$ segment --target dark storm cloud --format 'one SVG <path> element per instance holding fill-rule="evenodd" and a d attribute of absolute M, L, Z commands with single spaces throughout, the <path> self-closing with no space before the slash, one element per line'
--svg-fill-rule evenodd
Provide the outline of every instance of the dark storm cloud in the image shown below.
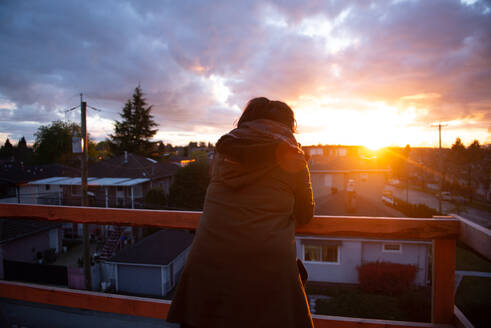
<path fill-rule="evenodd" d="M 104 1 L 90 2 L 68 1 L 2 1 L 0 9 L 0 130 L 17 138 L 22 134 L 32 137 L 32 120 L 44 123 L 63 117 L 61 110 L 76 105 L 81 90 L 94 105 L 109 110 L 98 115 L 113 120 L 137 84 L 141 83 L 149 103 L 154 104 L 154 113 L 162 131 L 204 131 L 204 124 L 218 133 L 227 130 L 247 100 L 254 96 L 263 95 L 295 102 L 303 96 L 334 96 L 430 106 L 426 120 L 439 119 L 450 120 L 479 113 L 485 120 L 491 110 L 491 32 L 490 2 L 479 1 L 467 6 L 458 1 L 313 1 Z M 212 76 L 221 77 L 231 93 L 225 104 L 218 101 L 213 94 Z M 333 26 L 326 34 L 305 32 L 306 25 L 314 17 L 314 25 L 308 27 L 315 32 L 319 27 L 315 23 L 324 20 Z M 325 49 L 334 40 L 349 41 L 334 52 Z M 401 98 L 421 94 L 438 94 L 439 97 L 405 100 Z M 2 102 L 16 104 L 14 109 L 2 109 Z M 339 77 L 332 73 L 335 67 L 340 69 Z"/>

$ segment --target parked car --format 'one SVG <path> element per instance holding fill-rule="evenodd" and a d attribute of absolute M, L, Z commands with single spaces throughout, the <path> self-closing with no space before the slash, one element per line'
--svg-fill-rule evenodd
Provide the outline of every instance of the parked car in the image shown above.
<path fill-rule="evenodd" d="M 450 201 L 452 200 L 452 196 L 450 192 L 441 192 L 440 195 L 441 199 L 446 201 Z"/>
<path fill-rule="evenodd" d="M 383 191 L 382 196 L 381 198 L 383 203 L 387 205 L 393 206 L 394 204 L 394 199 L 392 191 L 388 190 L 384 190 L 386 191 Z"/>

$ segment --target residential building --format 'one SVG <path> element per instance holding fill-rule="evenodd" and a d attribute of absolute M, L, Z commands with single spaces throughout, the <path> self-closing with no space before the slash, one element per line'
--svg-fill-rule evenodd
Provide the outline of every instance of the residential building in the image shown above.
<path fill-rule="evenodd" d="M 332 238 L 313 236 L 296 236 L 297 257 L 302 260 L 309 274 L 309 281 L 315 282 L 348 283 L 355 284 L 359 283 L 357 267 L 365 263 L 381 261 L 396 263 L 416 265 L 418 269 L 414 284 L 425 287 L 430 281 L 429 259 L 429 251 L 431 242 L 413 241 L 376 240 L 347 238 Z"/>
<path fill-rule="evenodd" d="M 120 292 L 129 294 L 153 296 L 164 296 L 174 288 L 185 263 L 186 257 L 193 239 L 194 234 L 188 231 L 176 230 L 160 230 L 145 238 L 131 247 L 122 249 L 114 256 L 102 264 L 103 268 L 102 281 L 109 281 L 113 282 L 116 292 Z"/>
<path fill-rule="evenodd" d="M 109 207 L 141 208 L 147 191 L 153 188 L 161 188 L 165 193 L 169 192 L 173 176 L 179 167 L 175 164 L 158 162 L 152 159 L 129 153 L 124 154 L 89 166 L 88 188 L 89 202 L 90 206 Z M 29 182 L 29 185 L 61 191 L 62 205 L 80 205 L 81 199 L 81 177 L 75 177 L 71 178 L 57 176 Z"/>
<path fill-rule="evenodd" d="M 42 263 L 50 262 L 56 254 L 60 253 L 62 249 L 62 235 L 61 224 L 43 221 L 26 219 L 16 219 L 2 218 L 0 221 L 0 279 L 4 279 L 5 275 L 10 276 L 10 272 L 4 270 L 6 265 L 12 264 L 9 268 L 14 268 L 16 263 L 11 262 Z"/>
<path fill-rule="evenodd" d="M 34 185 L 28 183 L 32 181 L 54 177 L 73 177 L 80 176 L 80 170 L 59 164 L 52 164 L 29 166 L 24 166 L 22 162 L 4 162 L 0 164 L 0 203 L 18 203 L 41 204 L 61 205 L 62 193 L 61 187 L 49 185 Z"/>

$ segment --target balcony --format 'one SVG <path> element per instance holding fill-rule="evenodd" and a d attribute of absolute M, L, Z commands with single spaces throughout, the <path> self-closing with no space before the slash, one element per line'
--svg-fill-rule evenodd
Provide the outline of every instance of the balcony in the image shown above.
<path fill-rule="evenodd" d="M 466 327 L 466 319 L 454 305 L 455 261 L 456 241 L 459 234 L 460 221 L 451 217 L 438 217 L 425 219 L 407 218 L 358 217 L 315 216 L 310 223 L 297 229 L 296 233 L 300 235 L 386 239 L 423 240 L 432 242 L 432 323 L 421 323 L 313 315 L 315 327 Z M 0 204 L 0 217 L 19 218 L 34 218 L 51 221 L 66 221 L 89 224 L 133 226 L 195 230 L 200 219 L 200 212 L 143 210 L 36 205 Z M 0 281 L 0 297 L 15 300 L 119 314 L 161 319 L 165 320 L 171 301 L 85 291 L 6 281 Z"/>

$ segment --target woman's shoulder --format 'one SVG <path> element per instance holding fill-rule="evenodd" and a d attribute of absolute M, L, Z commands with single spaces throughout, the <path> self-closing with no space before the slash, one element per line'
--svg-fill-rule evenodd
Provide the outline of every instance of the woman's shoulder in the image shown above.
<path fill-rule="evenodd" d="M 276 156 L 276 161 L 279 167 L 283 170 L 288 173 L 299 173 L 305 171 L 307 168 L 307 163 L 303 152 L 297 149 L 294 149 L 285 144 L 280 144 L 277 149 Z"/>

